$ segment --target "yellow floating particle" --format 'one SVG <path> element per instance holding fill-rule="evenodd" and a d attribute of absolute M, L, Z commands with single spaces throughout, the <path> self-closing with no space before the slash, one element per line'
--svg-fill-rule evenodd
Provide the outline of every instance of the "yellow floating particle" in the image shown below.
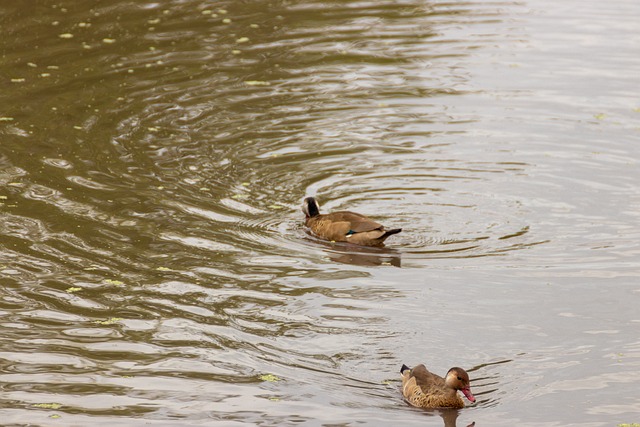
<path fill-rule="evenodd" d="M 160 19 L 158 18 L 156 19 L 151 19 L 146 22 L 149 24 L 154 25 L 160 23 Z"/>
<path fill-rule="evenodd" d="M 104 38 L 102 41 L 103 43 L 108 44 L 112 44 L 116 42 L 116 40 L 111 38 Z"/>
<path fill-rule="evenodd" d="M 231 23 L 231 19 L 226 18 L 221 21 L 225 24 L 227 24 Z"/>
<path fill-rule="evenodd" d="M 38 67 L 37 66 L 37 64 L 30 62 L 26 64 L 28 65 L 27 66 L 34 68 Z"/>
<path fill-rule="evenodd" d="M 46 409 L 58 409 L 62 407 L 62 405 L 58 403 L 39 403 L 37 404 L 33 404 L 32 406 L 34 407 Z"/>
<path fill-rule="evenodd" d="M 231 52 L 232 54 L 237 55 L 241 53 L 241 51 L 239 50 L 232 50 Z"/>
<path fill-rule="evenodd" d="M 269 86 L 270 84 L 269 82 L 265 81 L 246 81 L 244 82 L 246 85 L 253 86 Z"/>
<path fill-rule="evenodd" d="M 21 83 L 26 81 L 26 79 L 24 78 L 12 78 L 11 81 L 13 83 Z"/>
<path fill-rule="evenodd" d="M 167 267 L 159 267 L 155 269 L 158 271 L 173 271 L 173 270 Z"/>
<path fill-rule="evenodd" d="M 269 205 L 268 207 L 275 210 L 282 209 L 283 209 L 283 206 L 275 204 L 271 204 L 273 205 Z"/>
<path fill-rule="evenodd" d="M 77 292 L 82 290 L 82 288 L 80 287 L 70 287 L 66 289 L 67 294 L 68 293 L 72 293 Z"/>
<path fill-rule="evenodd" d="M 92 323 L 94 323 L 102 325 L 110 325 L 115 324 L 124 319 L 121 318 L 113 317 L 106 320 L 97 320 Z"/>
<path fill-rule="evenodd" d="M 250 27 L 256 29 L 254 28 L 259 28 L 259 25 L 257 24 L 250 24 Z"/>
<path fill-rule="evenodd" d="M 201 13 L 203 15 L 210 15 L 214 12 L 211 10 L 202 10 Z"/>
<path fill-rule="evenodd" d="M 52 75 L 49 73 L 42 73 L 41 72 L 40 77 L 44 78 L 49 77 Z"/>
<path fill-rule="evenodd" d="M 262 381 L 271 382 L 276 382 L 280 381 L 280 378 L 275 375 L 271 374 L 264 374 L 259 377 Z"/>
<path fill-rule="evenodd" d="M 12 121 L 15 119 L 12 117 L 0 117 L 0 122 L 5 121 Z"/>
<path fill-rule="evenodd" d="M 600 114 L 595 114 L 594 117 L 595 118 L 598 120 L 602 120 L 607 117 L 606 116 L 604 113 L 598 113 Z"/>
<path fill-rule="evenodd" d="M 74 37 L 73 34 L 69 33 L 62 33 L 64 34 L 59 34 L 59 36 L 57 37 L 64 39 L 70 39 Z"/>
<path fill-rule="evenodd" d="M 218 9 L 218 11 L 217 12 L 221 14 L 227 14 L 228 12 L 227 10 L 223 9 Z"/>
<path fill-rule="evenodd" d="M 6 200 L 9 198 L 6 196 L 2 195 L 1 197 L 0 195 L 0 200 Z"/>
<path fill-rule="evenodd" d="M 49 416 L 49 418 L 56 419 L 57 419 L 62 417 L 58 414 L 53 414 Z"/>
<path fill-rule="evenodd" d="M 106 279 L 105 282 L 112 285 L 120 286 L 124 285 L 124 282 L 118 280 Z"/>
<path fill-rule="evenodd" d="M 245 43 L 249 41 L 249 38 L 245 37 L 242 37 L 238 39 L 235 41 L 238 43 Z"/>

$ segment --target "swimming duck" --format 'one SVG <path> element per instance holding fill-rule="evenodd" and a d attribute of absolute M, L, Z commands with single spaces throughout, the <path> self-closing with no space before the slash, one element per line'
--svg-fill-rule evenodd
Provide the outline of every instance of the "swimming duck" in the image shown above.
<path fill-rule="evenodd" d="M 384 226 L 363 215 L 357 213 L 346 211 L 341 211 L 324 214 L 320 214 L 318 202 L 312 197 L 308 197 L 303 200 L 302 210 L 306 216 L 305 223 L 316 236 L 328 240 L 338 242 L 346 242 L 359 245 L 380 247 L 384 246 L 384 240 L 390 236 L 400 232 L 400 228 L 390 230 L 386 230 Z"/>
<path fill-rule="evenodd" d="M 426 367 L 422 364 L 418 365 L 412 369 L 403 364 L 400 371 L 402 378 L 402 393 L 406 400 L 413 406 L 425 408 L 460 408 L 464 407 L 464 403 L 461 397 L 456 393 L 459 389 L 471 403 L 475 402 L 475 398 L 471 392 L 469 382 L 469 377 L 467 373 L 464 369 L 457 367 L 451 368 L 447 373 L 444 379 L 441 377 L 428 371 Z"/>

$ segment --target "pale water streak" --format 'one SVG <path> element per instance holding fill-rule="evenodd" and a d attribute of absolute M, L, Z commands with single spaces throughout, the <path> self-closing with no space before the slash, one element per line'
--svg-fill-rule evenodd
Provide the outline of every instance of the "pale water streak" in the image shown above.
<path fill-rule="evenodd" d="M 640 177 L 639 75 L 640 7 L 632 0 L 611 3 L 363 1 L 141 2 L 83 0 L 72 2 L 17 2 L 0 4 L 0 369 L 2 425 L 443 425 L 607 426 L 640 421 L 637 385 L 639 375 Z M 423 362 L 440 375 L 455 364 L 467 368 L 478 403 L 460 411 L 424 411 L 406 406 L 399 393 L 399 365 Z M 352 209 L 404 230 L 383 249 L 358 248 L 318 240 L 302 227 L 301 199 L 316 195 L 324 211 Z"/>

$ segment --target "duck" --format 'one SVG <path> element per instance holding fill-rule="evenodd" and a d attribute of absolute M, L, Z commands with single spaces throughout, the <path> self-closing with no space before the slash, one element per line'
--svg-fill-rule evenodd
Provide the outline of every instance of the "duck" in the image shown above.
<path fill-rule="evenodd" d="M 465 405 L 463 400 L 456 391 L 461 391 L 470 402 L 474 403 L 476 399 L 470 390 L 469 377 L 467 373 L 464 369 L 457 367 L 450 368 L 444 378 L 433 373 L 429 372 L 423 363 L 411 368 L 403 364 L 400 371 L 402 379 L 402 393 L 406 400 L 413 406 L 424 408 L 463 408 Z"/>
<path fill-rule="evenodd" d="M 320 206 L 314 197 L 306 197 L 303 202 L 302 210 L 305 215 L 305 224 L 317 237 L 334 242 L 345 242 L 363 246 L 378 247 L 383 247 L 386 239 L 390 236 L 402 232 L 401 228 L 386 230 L 384 226 L 361 214 L 348 211 L 340 211 L 324 214 L 320 214 Z"/>

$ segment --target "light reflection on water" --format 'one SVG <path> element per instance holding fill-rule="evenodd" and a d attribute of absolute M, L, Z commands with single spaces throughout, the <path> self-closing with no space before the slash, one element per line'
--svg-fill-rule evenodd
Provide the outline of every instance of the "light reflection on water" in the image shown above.
<path fill-rule="evenodd" d="M 639 218 L 637 103 L 631 88 L 637 87 L 636 27 L 630 1 L 606 6 L 511 3 L 338 2 L 204 3 L 193 0 L 160 4 L 81 2 L 1 5 L 4 89 L 0 95 L 0 332 L 4 414 L 9 425 L 50 425 L 58 415 L 65 424 L 90 425 L 235 425 L 352 424 L 389 425 L 606 425 L 636 421 L 638 364 L 636 333 Z M 468 368 L 478 403 L 461 411 L 421 411 L 406 406 L 399 393 L 399 365 L 423 362 L 440 374 L 454 364 Z M 316 240 L 305 231 L 299 206 L 304 195 L 316 195 L 325 211 L 350 209 L 403 229 L 384 249 L 358 248 Z"/>

